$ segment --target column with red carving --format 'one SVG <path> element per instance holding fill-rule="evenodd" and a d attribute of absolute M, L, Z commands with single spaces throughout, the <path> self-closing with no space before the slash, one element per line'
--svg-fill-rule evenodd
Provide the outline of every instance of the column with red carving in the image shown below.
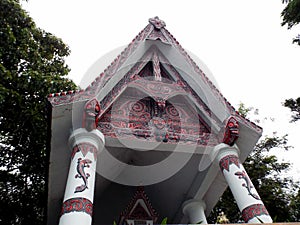
<path fill-rule="evenodd" d="M 248 175 L 244 167 L 240 162 L 239 157 L 239 151 L 238 147 L 234 143 L 238 137 L 238 123 L 232 116 L 228 121 L 226 128 L 224 137 L 223 142 L 215 147 L 211 155 L 215 158 L 214 160 L 218 163 L 223 174 L 230 188 L 240 210 L 242 214 L 242 217 L 246 223 L 272 223 L 272 220 L 269 214 L 257 192 Z"/>
<path fill-rule="evenodd" d="M 69 145 L 72 150 L 71 153 L 71 160 L 65 192 L 59 225 L 92 225 L 93 202 L 96 171 L 97 155 L 104 149 L 104 136 L 100 131 L 96 129 L 97 121 L 97 117 L 100 110 L 99 105 L 96 100 L 91 100 L 86 105 L 83 120 L 83 126 L 85 127 L 74 130 L 69 139 Z"/>
<path fill-rule="evenodd" d="M 92 222 L 93 204 L 95 180 L 96 171 L 97 155 L 103 148 L 104 144 L 104 136 L 99 130 L 95 130 L 88 132 L 85 128 L 81 128 L 74 131 L 69 140 L 69 143 L 72 149 L 71 157 L 71 161 L 64 197 L 59 225 L 65 225 L 69 224 L 76 225 L 90 225 Z"/>

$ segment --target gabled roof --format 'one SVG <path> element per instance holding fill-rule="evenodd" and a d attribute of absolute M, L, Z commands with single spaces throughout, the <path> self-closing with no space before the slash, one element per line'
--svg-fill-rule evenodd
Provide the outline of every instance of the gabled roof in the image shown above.
<path fill-rule="evenodd" d="M 51 94 L 48 99 L 52 107 L 51 122 L 51 147 L 49 177 L 49 210 L 48 218 L 55 220 L 55 209 L 60 208 L 60 203 L 57 199 L 62 198 L 65 185 L 65 177 L 67 177 L 67 170 L 66 165 L 68 165 L 70 156 L 64 144 L 68 143 L 69 131 L 83 126 L 81 122 L 84 106 L 88 100 L 95 99 L 99 102 L 101 109 L 101 115 L 106 114 L 112 103 L 118 99 L 125 91 L 133 86 L 136 89 L 141 90 L 147 93 L 147 79 L 142 79 L 141 73 L 147 66 L 150 61 L 152 64 L 154 77 L 151 81 L 152 87 L 159 87 L 159 82 L 165 78 L 163 74 L 165 70 L 172 82 L 168 83 L 164 83 L 164 87 L 171 90 L 191 101 L 197 107 L 198 113 L 214 122 L 217 131 L 226 126 L 225 122 L 232 116 L 239 122 L 239 137 L 236 143 L 240 150 L 240 158 L 242 163 L 252 150 L 257 141 L 261 135 L 262 129 L 258 126 L 240 115 L 223 96 L 220 92 L 196 63 L 173 36 L 169 32 L 165 27 L 165 23 L 157 17 L 149 19 L 149 23 L 116 58 L 103 72 L 99 70 L 99 76 L 84 90 L 78 91 L 74 91 Z M 212 208 L 216 203 L 226 187 L 225 183 L 219 184 L 223 179 L 220 172 L 216 171 L 212 168 L 212 172 L 204 185 L 206 190 L 200 193 L 206 202 L 207 206 L 207 211 L 210 212 Z M 155 89 L 157 93 L 156 97 L 163 97 L 167 99 L 173 96 Z M 194 185 L 194 182 L 181 184 L 182 189 L 178 189 L 183 192 L 187 186 Z M 199 182 L 203 179 L 197 168 L 195 177 L 199 175 Z M 191 188 L 190 196 L 194 196 L 194 189 Z M 109 138 L 107 138 L 106 145 L 109 145 Z M 60 176 L 56 176 L 59 170 Z M 211 188 L 207 191 L 206 186 Z"/>
<path fill-rule="evenodd" d="M 147 195 L 146 194 L 143 187 L 141 186 L 139 187 L 138 187 L 136 192 L 131 200 L 125 210 L 121 213 L 119 223 L 117 224 L 123 224 L 127 220 L 152 220 L 154 224 L 158 218 L 158 214 L 152 206 Z"/>
<path fill-rule="evenodd" d="M 214 113 L 223 112 L 219 116 L 219 120 L 223 121 L 231 115 L 235 116 L 251 129 L 255 130 L 256 133 L 262 133 L 262 128 L 241 116 L 227 100 L 199 67 L 191 57 L 173 36 L 165 27 L 165 22 L 156 17 L 149 19 L 149 23 L 114 60 L 104 71 L 100 73 L 98 77 L 84 90 L 64 92 L 52 94 L 49 95 L 49 102 L 55 107 L 80 101 L 85 101 L 95 97 L 99 100 L 100 104 L 111 90 L 125 74 L 136 72 L 137 71 L 130 70 L 133 65 L 137 66 L 136 62 L 140 61 L 141 64 L 146 59 L 142 59 L 142 57 L 149 48 L 154 45 L 162 52 L 165 52 L 163 56 L 165 61 L 173 66 L 182 77 L 185 73 L 185 80 L 191 87 L 191 89 L 195 91 L 198 96 L 205 94 L 206 100 L 207 102 L 204 101 L 209 108 L 213 108 Z"/>

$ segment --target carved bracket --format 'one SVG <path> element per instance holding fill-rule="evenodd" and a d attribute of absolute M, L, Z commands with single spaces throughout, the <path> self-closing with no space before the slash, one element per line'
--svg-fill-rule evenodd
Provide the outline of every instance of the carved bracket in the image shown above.
<path fill-rule="evenodd" d="M 237 140 L 239 136 L 239 124 L 237 120 L 233 117 L 230 117 L 227 121 L 225 128 L 223 139 L 223 141 L 222 142 L 229 145 L 229 146 L 233 146 L 234 144 Z"/>
<path fill-rule="evenodd" d="M 96 128 L 98 123 L 98 119 L 101 109 L 100 111 L 100 106 L 99 102 L 95 99 L 91 99 L 86 103 L 84 107 L 83 120 L 83 127 L 86 128 L 87 131 L 90 131 Z"/>

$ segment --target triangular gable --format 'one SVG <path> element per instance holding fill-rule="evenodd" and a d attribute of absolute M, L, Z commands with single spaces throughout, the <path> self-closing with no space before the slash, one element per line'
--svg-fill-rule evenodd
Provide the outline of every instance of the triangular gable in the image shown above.
<path fill-rule="evenodd" d="M 100 131 L 106 136 L 122 138 L 131 138 L 130 133 L 148 140 L 162 140 L 165 142 L 170 142 L 195 143 L 199 145 L 216 145 L 218 130 L 222 123 L 182 77 L 175 67 L 174 68 L 160 50 L 155 45 L 151 45 L 144 54 L 131 68 L 103 99 L 100 103 L 102 111 L 99 126 Z M 128 88 L 131 88 L 141 92 L 135 96 L 150 96 L 154 101 L 152 104 L 148 101 L 148 105 L 142 102 L 138 99 L 133 99 L 133 104 L 139 104 L 141 108 L 146 108 L 150 103 L 150 108 L 140 112 L 136 115 L 135 119 L 128 120 L 129 116 L 128 113 L 134 111 L 134 105 L 130 109 L 131 101 L 129 101 L 130 96 L 122 97 Z M 167 102 L 177 96 L 184 96 L 186 99 L 183 106 L 177 105 L 177 107 Z M 178 118 L 180 128 L 174 130 L 174 119 L 170 113 L 170 109 L 178 111 L 180 118 Z M 159 130 L 159 137 L 157 137 L 155 130 L 157 126 L 153 126 L 153 122 L 163 124 Z M 187 99 L 192 106 L 198 105 L 191 111 L 187 111 Z M 155 107 L 160 111 L 159 116 L 154 114 Z M 166 127 L 162 126 L 167 123 Z M 151 116 L 148 112 L 152 112 Z M 113 122 L 110 118 L 114 118 Z"/>
<path fill-rule="evenodd" d="M 51 142 L 49 184 L 57 188 L 49 188 L 48 218 L 56 218 L 53 209 L 58 209 L 60 205 L 59 199 L 63 195 L 65 178 L 67 177 L 67 170 L 62 170 L 69 162 L 69 152 L 65 151 L 69 136 L 69 131 L 82 127 L 89 128 L 94 128 L 95 123 L 89 125 L 89 120 L 86 116 L 86 105 L 93 100 L 100 105 L 100 111 L 91 114 L 97 116 L 97 120 L 92 116 L 93 122 L 99 121 L 97 129 L 99 129 L 99 123 L 103 122 L 102 118 L 112 112 L 112 102 L 116 103 L 125 91 L 133 87 L 145 93 L 145 78 L 148 72 L 155 77 L 151 81 L 154 86 L 167 79 L 172 82 L 165 82 L 164 87 L 173 91 L 186 100 L 184 107 L 188 109 L 190 101 L 197 106 L 199 126 L 196 131 L 191 129 L 186 132 L 182 129 L 179 133 L 188 140 L 201 145 L 205 145 L 211 136 L 211 132 L 217 134 L 218 129 L 227 127 L 231 117 L 235 118 L 239 125 L 239 131 L 238 136 L 231 136 L 232 130 L 224 130 L 225 137 L 218 141 L 230 144 L 236 143 L 240 150 L 240 158 L 242 163 L 253 149 L 262 132 L 260 127 L 243 117 L 235 110 L 173 36 L 168 32 L 163 21 L 158 18 L 152 18 L 150 22 L 103 72 L 90 84 L 85 90 L 65 92 L 51 94 L 48 99 L 52 108 L 51 115 Z M 151 121 L 158 129 L 153 129 L 158 141 L 164 141 L 164 137 L 171 134 L 171 139 L 176 141 L 176 136 L 171 132 L 167 133 L 165 127 L 161 128 L 163 122 L 159 116 Z M 176 110 L 173 110 L 172 105 L 155 98 L 156 103 L 164 110 L 169 110 L 169 116 L 173 118 L 170 124 L 176 131 Z M 225 188 L 224 184 L 217 191 L 207 195 L 207 211 L 210 211 Z M 125 147 L 114 139 L 105 137 L 106 146 L 114 148 Z M 125 144 L 134 149 L 137 142 L 142 149 L 144 142 L 129 139 Z M 136 210 L 140 209 L 145 215 L 149 215 L 143 206 L 149 204 L 144 200 L 136 205 Z M 137 113 L 136 118 L 141 118 L 141 124 L 147 117 L 147 111 L 140 114 L 138 109 L 132 113 Z M 138 136 L 147 135 L 147 129 L 141 129 L 143 133 L 136 129 L 134 135 Z M 171 95 L 157 93 L 156 97 L 163 97 L 167 99 L 173 99 Z M 125 124 L 128 129 L 138 125 L 133 121 Z M 217 179 L 211 187 L 219 186 L 220 184 Z M 163 150 L 172 145 L 159 145 Z M 62 171 L 60 178 L 56 176 L 57 171 Z M 185 142 L 184 145 L 176 145 L 189 149 Z M 126 83 L 126 79 L 131 80 L 130 84 Z M 133 203 L 129 209 L 135 207 Z M 144 79 L 132 79 L 140 77 Z M 195 121 L 189 121 L 190 125 Z M 124 215 L 131 212 L 126 211 Z M 132 130 L 128 133 L 133 134 Z M 148 99 L 140 99 L 143 101 Z"/>
<path fill-rule="evenodd" d="M 76 103 L 79 107 L 89 100 L 93 98 L 97 99 L 101 105 L 101 109 L 100 116 L 108 110 L 112 100 L 111 96 L 112 90 L 122 83 L 120 81 L 125 81 L 125 76 L 132 77 L 136 76 L 136 73 L 130 73 L 146 67 L 146 62 L 152 61 L 153 55 L 144 53 L 150 52 L 149 50 L 154 46 L 164 55 L 159 59 L 162 63 L 164 58 L 166 62 L 163 70 L 167 70 L 169 75 L 173 73 L 170 71 L 177 71 L 180 77 L 190 86 L 189 90 L 193 93 L 193 97 L 197 97 L 205 104 L 196 104 L 199 108 L 199 114 L 207 114 L 201 116 L 204 121 L 210 124 L 211 129 L 216 133 L 220 132 L 227 120 L 232 116 L 236 118 L 240 125 L 240 137 L 236 142 L 245 149 L 241 151 L 242 162 L 252 149 L 262 133 L 262 128 L 240 115 L 223 96 L 190 56 L 173 36 L 167 30 L 163 21 L 156 17 L 149 20 L 149 23 L 105 70 L 84 90 L 73 92 L 66 92 L 51 94 L 48 98 L 53 107 L 57 107 Z M 114 92 L 118 97 L 121 92 Z M 208 117 L 211 121 L 205 121 Z"/>
<path fill-rule="evenodd" d="M 131 224 L 127 221 L 152 221 L 152 224 L 156 223 L 158 216 L 157 212 L 155 211 L 150 202 L 148 197 L 145 192 L 143 187 L 138 187 L 137 191 L 136 192 L 128 205 L 125 210 L 121 213 L 119 221 L 118 225 L 119 224 Z"/>
<path fill-rule="evenodd" d="M 201 82 L 205 93 L 211 92 L 211 96 L 213 96 L 211 106 L 216 107 L 216 111 L 221 111 L 225 108 L 226 114 L 219 116 L 220 120 L 224 121 L 231 115 L 235 116 L 250 128 L 261 134 L 262 129 L 253 123 L 247 120 L 240 115 L 236 111 L 222 95 L 219 91 L 179 43 L 169 32 L 165 27 L 165 23 L 157 17 L 149 19 L 149 23 L 116 58 L 91 84 L 91 85 L 84 90 L 72 92 L 64 92 L 52 94 L 49 97 L 50 103 L 54 106 L 71 103 L 75 101 L 85 101 L 96 96 L 98 100 L 102 100 L 111 91 L 105 86 L 110 86 L 111 88 L 117 84 L 117 73 L 133 64 L 132 63 L 137 61 L 137 56 L 147 48 L 144 42 L 160 40 L 163 45 L 162 48 L 172 48 L 173 52 L 171 54 L 173 58 L 174 52 L 181 57 L 179 61 L 184 61 L 185 64 L 189 66 L 188 70 L 198 76 L 197 81 Z M 192 88 L 198 96 L 201 95 L 201 91 L 197 91 L 195 87 L 200 84 L 192 84 Z M 107 85 L 113 76 L 115 77 L 111 85 Z M 186 83 L 195 83 L 193 80 L 187 79 Z M 177 66 L 173 61 L 169 61 L 170 65 Z M 178 64 L 179 70 L 184 64 Z M 219 109 L 216 105 L 221 101 Z M 103 93 L 106 89 L 107 93 Z M 133 58 L 130 62 L 130 57 Z"/>

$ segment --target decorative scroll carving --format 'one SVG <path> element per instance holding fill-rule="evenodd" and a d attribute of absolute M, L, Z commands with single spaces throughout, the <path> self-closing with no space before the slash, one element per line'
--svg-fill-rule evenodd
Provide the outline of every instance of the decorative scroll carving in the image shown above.
<path fill-rule="evenodd" d="M 93 205 L 91 201 L 85 198 L 72 198 L 67 200 L 63 203 L 63 204 L 61 212 L 61 216 L 67 213 L 74 212 L 81 212 L 86 213 L 91 216 L 92 216 L 93 212 Z"/>
<path fill-rule="evenodd" d="M 108 110 L 101 118 L 98 124 L 98 129 L 106 136 L 130 139 L 137 139 L 153 141 L 174 143 L 181 142 L 189 144 L 193 144 L 206 145 L 210 144 L 215 145 L 216 141 L 215 135 L 211 133 L 209 127 L 196 115 L 192 115 L 191 111 L 186 112 L 187 108 L 183 108 L 179 106 L 175 106 L 166 101 L 165 107 L 159 107 L 160 103 L 149 97 L 141 100 L 135 100 L 130 97 L 114 102 L 113 107 Z"/>
<path fill-rule="evenodd" d="M 239 124 L 237 120 L 233 117 L 230 117 L 228 120 L 226 125 L 223 139 L 223 143 L 230 145 L 228 146 L 233 146 L 237 139 L 238 139 L 239 135 Z"/>
<path fill-rule="evenodd" d="M 86 128 L 87 131 L 91 131 L 91 130 L 95 129 L 98 123 L 98 117 L 100 113 L 100 107 L 99 102 L 95 99 L 91 99 L 91 100 L 87 102 L 84 108 L 83 123 L 83 127 Z"/>
<path fill-rule="evenodd" d="M 229 172 L 229 167 L 231 164 L 235 164 L 239 169 L 240 167 L 240 165 L 238 157 L 235 155 L 228 155 L 224 157 L 220 160 L 219 165 L 222 171 L 225 169 L 225 170 Z"/>
<path fill-rule="evenodd" d="M 268 211 L 267 210 L 263 204 L 253 204 L 255 205 L 251 205 L 242 210 L 242 217 L 245 222 L 248 223 L 248 221 L 256 217 L 263 215 L 269 215 Z"/>
<path fill-rule="evenodd" d="M 253 123 L 240 115 L 234 108 L 222 95 L 219 91 L 198 66 L 184 49 L 168 30 L 165 27 L 165 23 L 157 17 L 149 19 L 149 23 L 132 41 L 122 52 L 95 80 L 86 90 L 65 92 L 50 94 L 48 99 L 50 103 L 54 106 L 63 104 L 67 104 L 76 101 L 89 99 L 95 96 L 99 91 L 113 76 L 119 69 L 128 58 L 137 48 L 146 39 L 155 40 L 159 39 L 163 42 L 169 44 L 179 52 L 185 59 L 193 69 L 209 87 L 219 101 L 224 102 L 227 108 L 231 114 L 239 118 L 245 123 L 254 129 L 258 132 L 262 132 L 262 128 Z M 109 98 L 113 97 L 109 93 Z"/>
<path fill-rule="evenodd" d="M 155 81 L 161 81 L 161 75 L 160 64 L 158 56 L 156 50 L 153 55 L 153 70 Z"/>

